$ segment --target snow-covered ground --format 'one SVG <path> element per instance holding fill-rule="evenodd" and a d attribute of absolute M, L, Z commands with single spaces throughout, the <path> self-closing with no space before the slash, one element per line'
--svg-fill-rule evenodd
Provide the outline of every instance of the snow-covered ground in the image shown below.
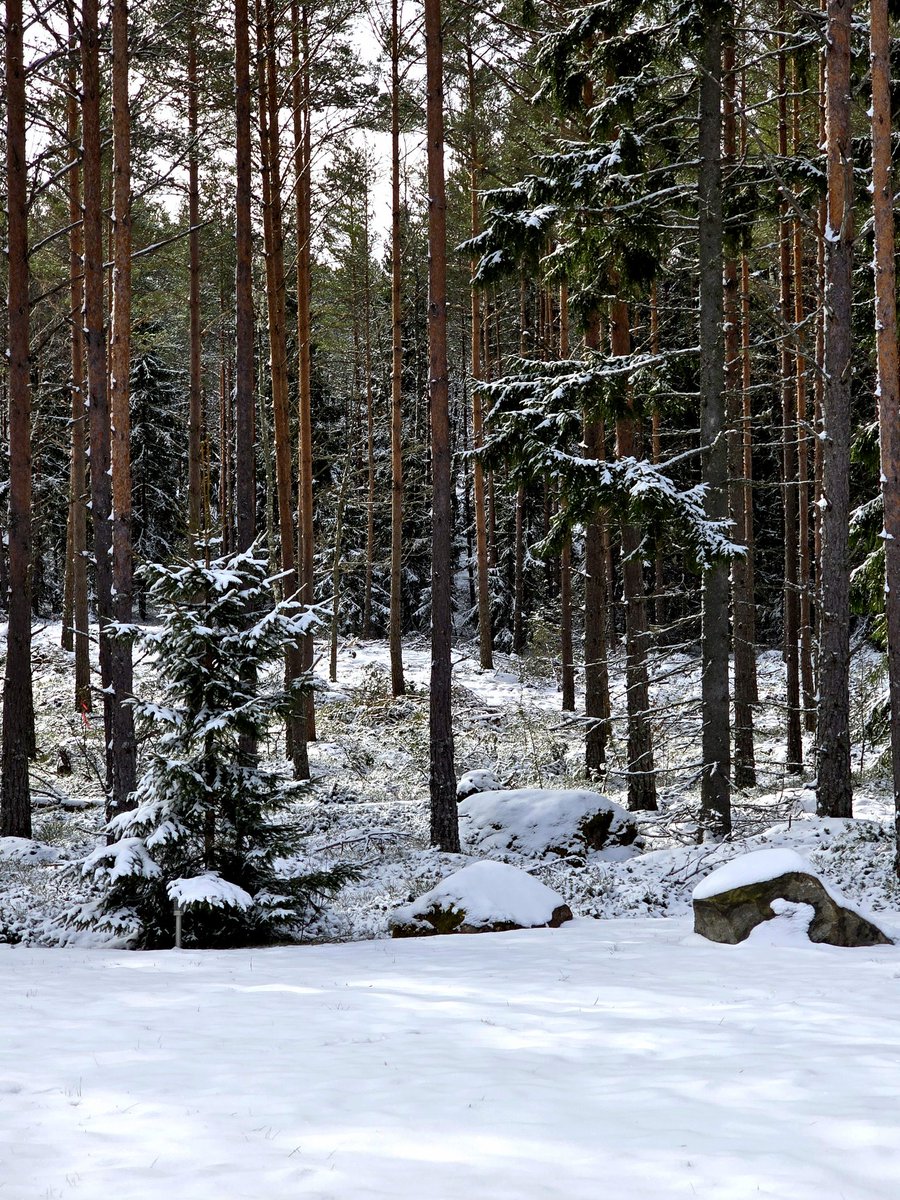
<path fill-rule="evenodd" d="M 71 659 L 58 648 L 59 627 L 49 626 L 34 638 L 39 759 L 35 766 L 35 840 L 0 839 L 0 944 L 0 967 L 0 1200 L 81 1196 L 91 1200 L 277 1200 L 284 1198 L 431 1200 L 657 1200 L 699 1196 L 714 1200 L 896 1200 L 900 1193 L 896 1057 L 900 1048 L 900 947 L 845 951 L 807 943 L 801 914 L 787 912 L 736 947 L 709 944 L 691 934 L 690 893 L 712 870 L 747 850 L 794 851 L 891 934 L 900 936 L 900 888 L 893 872 L 893 836 L 882 733 L 868 721 L 883 684 L 878 656 L 862 647 L 853 664 L 855 820 L 818 819 L 809 779 L 783 775 L 783 667 L 776 652 L 761 654 L 757 741 L 759 787 L 735 796 L 735 837 L 721 846 L 697 845 L 698 660 L 684 654 L 655 660 L 652 692 L 661 812 L 642 817 L 635 847 L 541 857 L 501 847 L 486 854 L 529 872 L 568 903 L 577 919 L 558 929 L 387 942 L 389 914 L 486 853 L 472 842 L 461 855 L 443 855 L 428 846 L 428 647 L 405 646 L 408 696 L 391 698 L 384 644 L 342 644 L 338 680 L 318 698 L 319 739 L 309 748 L 315 784 L 300 805 L 310 866 L 351 861 L 361 874 L 310 922 L 313 946 L 232 952 L 131 953 L 87 946 L 59 917 L 85 889 L 76 865 L 96 845 L 102 828 L 100 724 L 71 711 Z M 582 775 L 583 727 L 561 711 L 552 660 L 501 658 L 489 673 L 464 646 L 455 652 L 454 693 L 457 771 L 490 771 L 504 788 L 598 788 L 624 805 L 621 663 L 614 662 L 614 727 L 608 778 L 595 785 Z M 138 664 L 139 688 L 151 684 L 152 664 Z M 284 752 L 277 730 L 267 751 L 274 761 Z M 60 748 L 73 773 L 56 774 Z"/>
<path fill-rule="evenodd" d="M 900 949 L 847 950 L 755 939 L 734 948 L 704 942 L 681 919 L 577 921 L 556 930 L 234 952 L 144 953 L 0 947 L 0 1197 L 153 1200 L 581 1200 L 752 1200 L 895 1200 L 900 1193 L 897 1060 L 900 1055 Z"/>

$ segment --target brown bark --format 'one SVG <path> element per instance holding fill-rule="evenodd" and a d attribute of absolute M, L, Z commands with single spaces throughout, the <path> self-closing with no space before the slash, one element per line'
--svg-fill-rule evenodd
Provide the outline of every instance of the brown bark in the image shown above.
<path fill-rule="evenodd" d="M 398 0 L 391 0 L 391 184 L 392 210 L 391 241 L 391 295 L 392 351 L 390 437 L 391 451 L 391 569 L 389 629 L 389 645 L 393 696 L 405 694 L 402 648 L 403 459 L 402 452 L 402 319 L 401 286 L 402 282 L 400 120 L 400 37 Z"/>
<path fill-rule="evenodd" d="M 266 253 L 266 289 L 275 452 L 276 488 L 283 595 L 296 598 L 299 588 L 296 565 L 292 494 L 292 454 L 289 413 L 290 404 L 286 336 L 286 295 L 278 89 L 278 67 L 276 37 L 276 15 L 273 0 L 266 0 L 264 20 L 258 3 L 259 42 L 265 49 L 259 60 L 260 131 Z M 300 715 L 288 717 L 286 725 L 288 753 L 292 761 L 295 779 L 309 779 L 309 768 L 305 721 Z M 303 673 L 302 654 L 299 647 L 288 647 L 285 652 L 285 685 L 289 689 Z"/>
<path fill-rule="evenodd" d="M 698 207 L 700 388 L 703 477 L 706 487 L 705 512 L 709 520 L 720 520 L 728 516 L 728 485 L 723 328 L 724 305 L 723 280 L 724 238 L 721 159 L 723 15 L 718 11 L 707 18 L 700 61 Z M 731 765 L 729 671 L 729 572 L 727 562 L 718 562 L 704 568 L 702 580 L 702 734 L 701 823 L 706 834 L 718 839 L 731 831 Z"/>
<path fill-rule="evenodd" d="M 431 605 L 432 653 L 430 700 L 430 749 L 431 841 L 445 851 L 459 852 L 459 839 L 451 704 L 452 558 L 451 461 L 447 351 L 446 208 L 444 169 L 443 55 L 440 0 L 425 0 L 427 165 L 429 205 L 429 292 L 428 315 L 429 345 L 429 386 L 433 490 Z"/>
<path fill-rule="evenodd" d="M 797 465 L 799 627 L 801 687 L 805 729 L 815 732 L 816 703 L 812 651 L 810 537 L 809 512 L 809 441 L 807 431 L 807 365 L 802 343 L 798 337 L 795 353 Z M 792 234 L 795 326 L 799 329 L 805 320 L 803 222 L 797 213 L 792 222 Z M 801 155 L 800 84 L 795 55 L 792 66 L 792 147 L 795 157 Z"/>
<path fill-rule="evenodd" d="M 130 459 L 131 270 L 132 236 L 131 203 L 131 129 L 128 90 L 129 75 L 128 0 L 113 0 L 112 22 L 113 211 L 113 260 L 110 356 L 111 471 L 112 475 L 112 561 L 113 617 L 124 625 L 132 621 L 133 580 L 131 464 Z M 112 790 L 108 808 L 109 817 L 130 806 L 129 798 L 136 785 L 136 745 L 132 707 L 128 703 L 134 691 L 131 641 L 115 638 L 110 645 L 110 675 L 113 690 L 111 764 Z"/>
<path fill-rule="evenodd" d="M 299 569 L 300 597 L 304 604 L 314 604 L 314 538 L 312 468 L 311 287 L 311 92 L 309 51 L 309 7 L 291 0 L 292 53 L 293 65 L 292 94 L 297 245 L 297 323 L 299 422 L 299 510 L 298 517 L 300 550 Z M 314 699 L 311 693 L 306 704 L 307 738 L 314 741 L 316 735 Z M 314 641 L 311 633 L 303 640 L 302 655 L 304 669 L 311 670 L 314 657 Z"/>
<path fill-rule="evenodd" d="M 852 815 L 849 714 L 849 454 L 851 423 L 850 403 L 853 218 L 852 146 L 850 117 L 852 0 L 828 0 L 826 82 L 827 221 L 825 235 L 825 381 L 822 400 L 823 429 L 819 702 L 817 737 L 818 794 L 817 807 L 821 816 L 848 817 Z"/>
<path fill-rule="evenodd" d="M 493 669 L 493 644 L 492 637 L 484 467 L 477 456 L 474 461 L 473 472 L 479 638 L 479 658 L 482 669 Z M 473 445 L 476 451 L 483 445 L 484 419 L 481 393 L 477 384 L 482 380 L 482 328 L 481 295 L 478 286 L 471 286 L 471 352 Z M 470 231 L 473 238 L 480 232 L 480 220 L 478 196 L 480 165 L 476 124 L 476 94 L 475 75 L 471 44 L 467 44 L 468 92 L 470 131 L 469 157 L 470 161 Z"/>
<path fill-rule="evenodd" d="M 0 836 L 28 837 L 32 836 L 28 759 L 33 709 L 31 666 L 31 421 L 29 319 L 29 282 L 26 134 L 26 93 L 21 0 L 7 0 L 5 30 L 8 305 L 8 390 L 10 467 L 9 490 L 9 601 L 0 765 Z"/>
<path fill-rule="evenodd" d="M 236 222 L 236 284 L 235 427 L 236 438 L 235 461 L 235 493 L 237 550 L 246 551 L 254 542 L 256 531 L 255 468 L 254 321 L 252 283 L 252 165 L 250 48 L 248 0 L 235 0 Z"/>
<path fill-rule="evenodd" d="M 85 713 L 92 709 L 90 678 L 87 560 L 87 465 L 85 443 L 85 401 L 83 317 L 83 248 L 80 173 L 80 126 L 78 112 L 78 86 L 74 16 L 74 5 L 70 2 L 67 8 L 69 41 L 72 49 L 68 70 L 67 133 L 72 162 L 68 173 L 70 229 L 69 240 L 70 275 L 72 396 L 71 401 L 72 423 L 70 495 L 71 554 L 68 565 L 72 580 L 72 645 L 75 655 L 75 705 L 78 712 Z"/>
<path fill-rule="evenodd" d="M 198 115 L 199 85 L 197 67 L 197 23 L 192 19 L 189 30 L 187 84 L 189 149 L 188 176 L 189 262 L 189 355 L 190 365 L 188 455 L 188 533 L 191 544 L 195 546 L 202 524 L 202 394 L 201 353 L 199 193 L 199 124 Z"/>
<path fill-rule="evenodd" d="M 365 256 L 363 282 L 363 294 L 364 314 L 363 326 L 366 421 L 367 489 L 366 555 L 362 629 L 364 638 L 371 636 L 371 618 L 375 547 L 375 425 L 374 400 L 372 374 L 371 281 L 371 266 L 369 224 L 370 210 L 369 181 L 366 177 L 363 200 L 363 248 Z"/>
<path fill-rule="evenodd" d="M 622 573 L 625 606 L 628 806 L 632 810 L 653 810 L 657 808 L 655 770 L 649 710 L 649 688 L 648 669 L 649 635 L 643 573 L 642 536 L 639 528 L 624 520 L 621 525 Z M 617 356 L 630 354 L 631 345 L 628 306 L 619 299 L 611 303 L 610 335 L 612 355 Z M 630 409 L 616 420 L 616 453 L 618 458 L 635 457 L 635 419 Z"/>
<path fill-rule="evenodd" d="M 104 209 L 102 192 L 98 12 L 97 0 L 82 0 L 82 107 L 84 242 L 84 330 L 86 351 L 90 448 L 91 511 L 93 530 L 96 610 L 100 629 L 99 659 L 103 700 L 105 746 L 111 747 L 113 739 L 113 694 L 111 674 L 110 641 L 105 629 L 112 616 L 111 510 L 111 449 L 104 288 L 103 220 Z M 112 788 L 111 764 L 107 752 L 107 788 Z"/>
<path fill-rule="evenodd" d="M 560 638 L 562 701 L 562 710 L 575 712 L 575 679 L 572 620 L 571 575 L 571 538 L 567 535 L 561 552 L 560 565 Z M 567 284 L 563 282 L 560 286 L 560 326 L 559 349 L 560 358 L 564 360 L 568 358 L 570 351 L 568 296 Z M 561 507 L 566 502 L 562 496 L 560 501 Z"/>
<path fill-rule="evenodd" d="M 745 546 L 745 553 L 735 557 L 731 566 L 734 670 L 734 782 L 740 788 L 754 787 L 756 783 L 752 702 L 755 689 L 755 646 L 752 640 L 753 624 L 748 618 L 754 600 L 750 591 L 750 550 L 746 542 L 747 515 L 744 509 L 746 494 L 743 458 L 741 326 L 738 290 L 738 264 L 733 254 L 728 254 L 724 264 L 724 292 L 725 384 L 727 403 L 729 484 L 729 508 L 735 543 Z M 725 169 L 733 168 L 737 150 L 735 99 L 735 47 L 732 33 L 726 40 L 723 57 L 723 148 Z"/>
<path fill-rule="evenodd" d="M 791 334 L 794 314 L 791 297 L 791 224 L 789 204 L 783 195 L 780 202 L 779 235 L 781 343 L 780 348 L 780 384 L 782 407 L 782 488 L 784 531 L 783 649 L 786 668 L 787 735 L 786 768 L 791 774 L 802 771 L 803 752 L 801 718 L 799 651 L 800 622 L 798 548 L 798 477 L 796 399 L 796 386 L 792 371 Z M 778 76 L 778 135 L 779 155 L 785 160 L 788 152 L 787 77 L 784 33 L 779 33 L 777 62 Z M 786 26 L 785 0 L 778 0 L 779 30 Z"/>
<path fill-rule="evenodd" d="M 605 767 L 610 712 L 606 625 L 609 594 L 609 580 L 604 551 L 605 515 L 599 515 L 587 525 L 585 532 L 585 605 L 584 614 L 585 716 L 591 720 L 587 728 L 585 746 L 585 765 L 589 777 L 597 777 Z M 605 456 L 602 422 L 585 420 L 583 441 L 585 457 L 601 459 Z M 596 349 L 601 343 L 600 319 L 595 315 L 589 322 L 585 335 L 586 347 Z"/>
<path fill-rule="evenodd" d="M 891 746 L 896 838 L 895 871 L 900 876 L 900 364 L 898 360 L 894 224 L 891 154 L 890 35 L 887 0 L 872 0 L 870 35 L 872 90 L 871 124 L 873 171 L 873 204 L 875 247 L 875 321 L 878 368 L 878 407 L 882 492 L 884 507 L 885 592 L 891 720 Z"/>

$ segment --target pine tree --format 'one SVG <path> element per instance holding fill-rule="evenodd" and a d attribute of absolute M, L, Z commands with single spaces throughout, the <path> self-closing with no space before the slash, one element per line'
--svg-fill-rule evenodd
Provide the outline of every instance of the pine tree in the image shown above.
<path fill-rule="evenodd" d="M 297 934 L 313 894 L 334 888 L 350 877 L 346 868 L 313 875 L 296 872 L 288 861 L 300 846 L 300 831 L 291 814 L 291 803 L 309 786 L 261 765 L 254 748 L 265 739 L 271 721 L 300 712 L 310 678 L 297 676 L 286 686 L 256 684 L 257 679 L 278 677 L 268 669 L 316 625 L 319 616 L 290 599 L 276 603 L 266 564 L 254 549 L 215 561 L 194 560 L 147 567 L 150 596 L 160 611 L 160 626 L 150 629 L 119 625 L 115 633 L 155 655 L 161 694 L 133 702 L 139 732 L 154 743 L 148 766 L 137 785 L 134 809 L 115 815 L 106 829 L 115 840 L 91 853 L 82 869 L 96 881 L 103 895 L 72 915 L 76 923 L 97 925 L 143 947 L 172 945 L 174 927 L 173 902 L 186 911 L 185 940 L 196 946 L 249 944 Z"/>

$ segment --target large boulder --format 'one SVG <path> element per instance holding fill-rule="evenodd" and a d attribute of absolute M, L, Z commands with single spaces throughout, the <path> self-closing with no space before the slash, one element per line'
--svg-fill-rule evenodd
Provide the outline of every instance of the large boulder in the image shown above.
<path fill-rule="evenodd" d="M 711 873 L 693 891 L 694 928 L 696 933 L 716 942 L 734 944 L 744 941 L 756 927 L 785 913 L 785 904 L 809 906 L 808 937 L 812 942 L 851 947 L 891 944 L 891 940 L 874 924 L 848 905 L 844 898 L 821 879 L 809 862 L 793 851 L 785 849 L 771 849 L 748 853 L 730 861 Z"/>
<path fill-rule="evenodd" d="M 524 871 L 503 863 L 485 861 L 472 864 L 446 878 L 411 904 L 396 909 L 390 919 L 391 933 L 394 938 L 455 933 L 480 933 L 539 927 L 557 927 L 572 918 L 572 912 L 559 895 Z"/>
<path fill-rule="evenodd" d="M 588 852 L 635 846 L 638 838 L 638 827 L 633 817 L 624 809 L 599 793 L 583 790 L 520 789 L 487 791 L 470 796 L 459 805 L 460 833 L 468 848 L 483 854 L 494 856 L 510 853 L 533 858 L 554 856 L 583 859 Z"/>

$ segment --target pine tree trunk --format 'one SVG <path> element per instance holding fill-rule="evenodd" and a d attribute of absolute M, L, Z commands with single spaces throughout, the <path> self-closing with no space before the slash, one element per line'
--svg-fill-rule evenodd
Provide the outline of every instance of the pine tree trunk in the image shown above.
<path fill-rule="evenodd" d="M 473 469 L 479 637 L 479 658 L 482 669 L 493 669 L 493 646 L 491 620 L 484 467 L 476 456 Z M 481 392 L 477 383 L 482 380 L 482 330 L 481 293 L 477 286 L 471 286 L 471 356 L 473 431 L 473 444 L 476 451 L 483 445 L 484 422 Z M 467 46 L 468 90 L 470 133 L 469 157 L 470 161 L 470 233 L 474 238 L 480 231 L 478 192 L 480 167 L 476 123 L 475 76 L 471 42 Z"/>
<path fill-rule="evenodd" d="M 431 841 L 445 851 L 459 852 L 459 839 L 451 705 L 452 559 L 452 496 L 447 349 L 446 208 L 444 173 L 443 53 L 440 0 L 425 0 L 426 80 L 426 119 L 429 210 L 429 292 L 428 315 L 429 345 L 429 385 L 433 487 L 433 508 L 431 598 L 432 655 L 430 701 L 430 743 Z"/>
<path fill-rule="evenodd" d="M 560 635 L 562 710 L 575 712 L 575 679 L 572 616 L 571 575 L 571 537 L 567 535 L 560 557 L 560 610 L 561 614 Z M 564 281 L 560 286 L 560 336 L 559 353 L 562 360 L 568 359 L 570 352 L 568 297 L 567 285 Z M 562 496 L 559 504 L 564 505 L 566 500 Z"/>
<path fill-rule="evenodd" d="M 795 403 L 796 393 L 791 360 L 791 331 L 794 314 L 791 297 L 791 225 L 789 205 L 782 196 L 779 215 L 780 307 L 782 330 L 780 342 L 780 385 L 782 409 L 782 492 L 784 527 L 783 651 L 786 668 L 787 737 L 786 768 L 790 774 L 802 771 L 803 752 L 801 722 L 799 649 L 800 623 L 798 553 L 798 490 L 797 429 Z M 788 149 L 786 56 L 784 47 L 785 35 L 778 33 L 778 142 L 780 159 L 786 162 Z M 779 29 L 783 30 L 786 24 L 785 3 L 779 0 Z"/>
<path fill-rule="evenodd" d="M 259 41 L 265 52 L 259 61 L 259 91 L 261 158 L 263 173 L 264 233 L 266 248 L 266 286 L 275 451 L 276 486 L 283 595 L 296 598 L 299 589 L 296 562 L 292 496 L 292 453 L 289 412 L 290 403 L 286 335 L 286 296 L 278 90 L 278 65 L 276 41 L 276 15 L 273 0 L 266 0 L 264 25 L 261 12 L 258 17 Z M 305 721 L 302 715 L 289 716 L 286 723 L 286 743 L 296 779 L 309 779 L 309 768 Z M 304 672 L 300 647 L 288 647 L 285 652 L 285 685 L 288 690 Z"/>
<path fill-rule="evenodd" d="M 250 48 L 248 0 L 235 0 L 236 170 L 236 286 L 235 428 L 236 438 L 235 461 L 235 485 L 237 549 L 244 552 L 253 544 L 256 532 L 255 471 L 254 324 L 252 265 L 252 166 Z"/>
<path fill-rule="evenodd" d="M 799 552 L 798 559 L 800 668 L 804 722 L 807 732 L 816 732 L 816 704 L 812 649 L 810 539 L 809 516 L 809 441 L 807 433 L 807 362 L 799 337 L 795 351 L 798 486 L 797 491 Z M 792 224 L 794 293 L 794 324 L 799 331 L 805 321 L 803 251 L 803 224 L 799 215 L 795 215 Z M 801 155 L 800 98 L 801 83 L 795 54 L 792 65 L 793 110 L 792 117 L 792 148 L 795 158 Z"/>
<path fill-rule="evenodd" d="M 900 877 L 900 367 L 898 357 L 891 136 L 890 35 L 887 0 L 872 0 L 870 37 L 872 92 L 871 120 L 873 173 L 873 205 L 875 248 L 875 322 L 878 365 L 878 407 L 882 492 L 884 504 L 885 592 L 891 720 L 891 746 L 896 838 L 895 871 Z"/>
<path fill-rule="evenodd" d="M 131 218 L 131 128 L 128 89 L 129 79 L 128 0 L 113 0 L 112 24 L 113 189 L 114 251 L 110 356 L 111 471 L 112 475 L 112 559 L 113 617 L 123 625 L 132 622 L 133 610 L 132 492 L 130 446 L 131 286 L 132 223 Z M 116 637 L 110 646 L 110 671 L 113 694 L 111 764 L 112 792 L 107 813 L 111 817 L 130 806 L 130 797 L 136 786 L 137 751 L 132 707 L 128 702 L 133 694 L 132 642 Z"/>
<path fill-rule="evenodd" d="M 72 607 L 73 645 L 75 656 L 75 705 L 78 712 L 84 714 L 92 709 L 90 658 L 87 562 L 87 480 L 83 318 L 84 291 L 83 282 L 83 245 L 80 176 L 80 163 L 76 154 L 68 173 L 70 229 L 69 240 L 70 273 L 72 396 L 71 492 L 72 538 L 69 566 L 72 578 Z M 72 48 L 68 69 L 67 130 L 71 154 L 81 143 L 78 112 L 78 87 L 74 6 L 70 3 L 67 10 L 69 43 Z"/>
<path fill-rule="evenodd" d="M 588 777 L 594 778 L 600 775 L 605 767 L 610 711 L 606 628 L 610 577 L 606 568 L 604 552 L 604 535 L 605 517 L 599 515 L 587 525 L 585 532 L 585 597 L 584 620 L 585 693 L 585 716 L 591 720 L 586 732 L 585 751 L 585 764 Z M 602 422 L 585 420 L 583 441 L 585 457 L 600 459 L 605 455 Z M 588 348 L 597 349 L 601 343 L 600 320 L 595 315 L 588 323 L 584 340 Z"/>
<path fill-rule="evenodd" d="M 403 541 L 402 372 L 402 318 L 401 295 L 402 272 L 400 172 L 400 37 L 398 0 L 391 0 L 391 190 L 392 200 L 391 251 L 391 302 L 392 348 L 390 439 L 391 447 L 391 569 L 389 631 L 392 694 L 396 697 L 405 693 L 402 647 L 402 563 Z"/>
<path fill-rule="evenodd" d="M 371 637 L 372 609 L 372 597 L 375 549 L 375 430 L 374 399 L 372 377 L 371 281 L 369 226 L 369 212 L 370 202 L 368 181 L 366 181 L 364 196 L 363 236 L 365 257 L 363 287 L 364 319 L 363 323 L 366 419 L 367 490 L 366 559 L 362 631 L 364 637 Z"/>
<path fill-rule="evenodd" d="M 291 0 L 292 54 L 293 81 L 292 93 L 297 245 L 297 322 L 299 421 L 299 512 L 298 517 L 300 549 L 299 570 L 300 598 L 304 604 L 311 605 L 315 602 L 312 448 L 311 300 L 311 100 L 309 30 L 309 7 Z M 306 706 L 307 738 L 314 741 L 316 734 L 314 698 L 310 693 Z M 314 656 L 314 642 L 311 634 L 304 639 L 302 650 L 303 669 L 312 670 Z"/>
<path fill-rule="evenodd" d="M 849 454 L 851 427 L 850 401 L 853 220 L 850 91 L 852 0 L 828 0 L 826 67 L 826 139 L 828 190 L 825 238 L 825 379 L 822 401 L 823 428 L 819 704 L 817 735 L 818 811 L 820 816 L 847 817 L 852 815 L 849 715 Z"/>
<path fill-rule="evenodd" d="M 738 264 L 733 254 L 729 254 L 724 263 L 724 281 L 725 381 L 728 425 L 727 446 L 729 477 L 729 509 L 736 542 L 745 547 L 745 553 L 734 558 L 731 570 L 733 627 L 734 681 L 734 780 L 739 789 L 752 787 L 756 784 L 753 718 L 755 667 L 755 645 L 748 638 L 748 609 L 752 609 L 753 597 L 748 592 L 750 561 L 750 550 L 745 541 L 746 519 L 744 504 L 746 493 L 743 468 L 743 429 L 741 419 L 741 335 L 738 288 Z M 735 95 L 735 48 L 732 28 L 723 48 L 723 147 L 726 169 L 733 168 L 737 150 Z"/>
<path fill-rule="evenodd" d="M 621 525 L 622 575 L 625 607 L 628 805 L 631 810 L 653 810 L 657 808 L 655 769 L 650 716 L 648 665 L 649 641 L 642 549 L 643 537 L 638 527 L 624 520 Z M 629 315 L 627 305 L 618 299 L 611 303 L 610 318 L 611 349 L 614 356 L 628 355 L 631 349 Z M 619 459 L 636 456 L 634 415 L 629 412 L 616 420 L 616 454 Z"/>
<path fill-rule="evenodd" d="M 728 483 L 723 331 L 723 225 L 721 148 L 722 126 L 722 15 L 718 13 L 707 16 L 701 64 L 699 112 L 699 156 L 698 189 L 700 308 L 699 342 L 701 350 L 700 364 L 701 436 L 703 447 L 703 478 L 707 486 L 706 513 L 710 520 L 720 520 L 728 516 Z M 702 596 L 702 738 L 701 821 L 707 834 L 715 838 L 726 836 L 731 830 L 730 776 L 731 772 L 729 680 L 729 564 L 722 562 L 704 569 Z"/>
<path fill-rule="evenodd" d="M 199 180 L 199 147 L 197 49 L 197 24 L 192 18 L 189 31 L 187 84 L 189 153 L 188 168 L 189 271 L 190 378 L 189 395 L 188 468 L 188 531 L 190 542 L 194 545 L 200 533 L 202 521 L 202 405 L 200 281 Z"/>
<path fill-rule="evenodd" d="M 31 420 L 29 322 L 29 282 L 26 134 L 26 100 L 22 0 L 6 0 L 5 49 L 7 149 L 8 383 L 10 471 L 9 482 L 9 607 L 3 703 L 2 754 L 0 761 L 0 837 L 32 837 L 28 755 L 31 739 L 30 718 L 33 713 L 31 662 Z"/>
<path fill-rule="evenodd" d="M 103 216 L 98 15 L 97 0 L 82 0 L 82 108 L 84 243 L 84 321 L 87 373 L 90 449 L 91 510 L 95 567 L 95 596 L 100 635 L 99 655 L 104 717 L 104 744 L 109 749 L 113 740 L 113 688 L 111 675 L 110 640 L 105 629 L 112 616 L 111 512 L 112 508 L 110 427 L 104 287 Z M 112 782 L 111 767 L 107 750 L 107 785 L 111 797 Z"/>

